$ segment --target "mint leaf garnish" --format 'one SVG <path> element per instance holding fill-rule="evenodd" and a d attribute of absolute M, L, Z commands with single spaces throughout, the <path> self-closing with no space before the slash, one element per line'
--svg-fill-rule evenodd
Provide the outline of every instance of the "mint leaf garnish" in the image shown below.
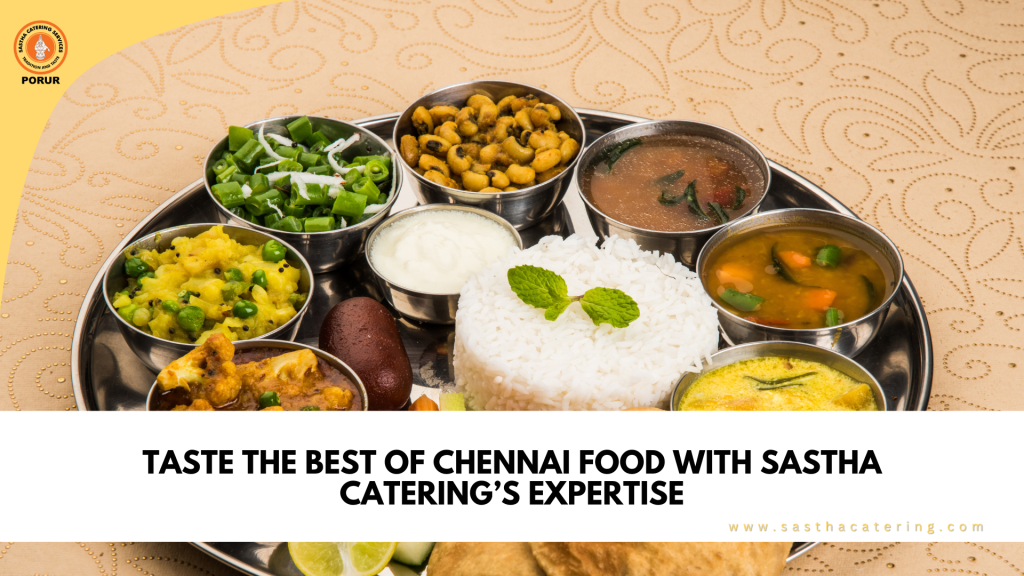
<path fill-rule="evenodd" d="M 567 308 L 571 304 L 573 300 L 566 298 L 558 302 L 547 308 L 545 312 L 545 319 L 552 321 L 556 320 Z"/>
<path fill-rule="evenodd" d="M 589 290 L 585 293 L 580 301 L 582 307 L 595 324 L 608 323 L 617 328 L 625 328 L 634 320 L 639 317 L 639 309 L 637 303 L 627 294 L 617 289 L 597 287 Z"/>
<path fill-rule="evenodd" d="M 507 276 L 510 287 L 522 301 L 534 307 L 546 309 L 568 298 L 567 286 L 563 278 L 553 272 L 543 268 L 526 265 L 521 265 L 508 270 Z"/>
<path fill-rule="evenodd" d="M 590 289 L 582 296 L 569 297 L 566 284 L 563 278 L 554 272 L 536 266 L 522 265 L 508 270 L 507 275 L 510 287 L 523 302 L 537 308 L 545 309 L 545 318 L 550 321 L 556 320 L 568 307 L 573 301 L 580 301 L 582 307 L 595 324 L 608 323 L 617 328 L 624 328 L 640 316 L 637 303 L 628 295 L 620 290 L 600 287 Z"/>

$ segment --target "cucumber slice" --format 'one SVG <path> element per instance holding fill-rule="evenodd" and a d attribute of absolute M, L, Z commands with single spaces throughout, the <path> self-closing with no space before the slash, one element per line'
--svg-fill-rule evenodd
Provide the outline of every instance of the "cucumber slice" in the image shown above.
<path fill-rule="evenodd" d="M 420 576 L 419 572 L 412 569 L 396 562 L 392 561 L 388 566 L 393 576 Z"/>
<path fill-rule="evenodd" d="M 419 566 L 425 564 L 434 546 L 435 542 L 399 542 L 397 547 L 393 556 L 393 560 L 409 566 Z"/>

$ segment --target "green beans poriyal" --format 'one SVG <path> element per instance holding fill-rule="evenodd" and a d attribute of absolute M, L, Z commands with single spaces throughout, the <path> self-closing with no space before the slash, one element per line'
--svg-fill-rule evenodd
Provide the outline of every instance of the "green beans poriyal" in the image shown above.
<path fill-rule="evenodd" d="M 265 133 L 262 125 L 257 133 L 245 127 L 229 126 L 228 148 L 211 168 L 211 191 L 220 204 L 242 219 L 280 231 L 313 233 L 331 231 L 365 221 L 383 209 L 388 200 L 387 185 L 391 179 L 392 161 L 387 155 L 357 156 L 344 161 L 341 154 L 361 138 L 358 133 L 332 142 L 304 115 L 285 125 L 291 138 Z"/>

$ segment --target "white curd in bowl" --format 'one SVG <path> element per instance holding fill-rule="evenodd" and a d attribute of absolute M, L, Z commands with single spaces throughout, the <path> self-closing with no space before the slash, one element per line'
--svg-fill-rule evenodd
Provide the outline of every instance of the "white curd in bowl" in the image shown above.
<path fill-rule="evenodd" d="M 408 289 L 429 294 L 457 294 L 474 274 L 505 256 L 509 248 L 518 245 L 512 234 L 497 222 L 475 213 L 457 210 L 427 210 L 398 220 L 380 231 L 370 248 L 369 259 L 376 271 L 388 281 Z"/>

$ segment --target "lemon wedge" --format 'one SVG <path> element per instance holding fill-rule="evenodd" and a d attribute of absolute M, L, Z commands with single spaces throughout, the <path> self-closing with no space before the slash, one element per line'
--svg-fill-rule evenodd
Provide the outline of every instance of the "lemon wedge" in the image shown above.
<path fill-rule="evenodd" d="M 292 560 L 298 569 L 306 576 L 372 576 L 381 572 L 387 565 L 395 551 L 398 542 L 288 542 L 288 549 Z"/>

